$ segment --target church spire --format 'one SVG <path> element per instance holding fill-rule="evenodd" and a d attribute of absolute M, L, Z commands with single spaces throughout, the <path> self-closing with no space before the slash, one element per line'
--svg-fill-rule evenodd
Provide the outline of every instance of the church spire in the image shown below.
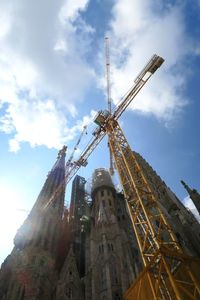
<path fill-rule="evenodd" d="M 196 208 L 199 214 L 200 214 L 200 194 L 196 191 L 198 190 L 192 189 L 182 180 L 181 181 L 181 182 L 184 187 L 187 191 Z"/>
<path fill-rule="evenodd" d="M 41 209 L 45 209 L 50 206 L 52 206 L 57 209 L 60 214 L 62 214 L 63 210 L 64 201 L 65 179 L 65 159 L 67 147 L 63 145 L 63 147 L 58 153 L 57 160 L 49 173 L 42 189 L 33 208 L 31 212 L 35 210 Z"/>
<path fill-rule="evenodd" d="M 57 231 L 59 227 L 59 223 L 61 222 L 64 206 L 65 186 L 65 156 L 67 147 L 65 146 L 59 151 L 58 155 L 57 160 L 53 167 L 49 173 L 42 189 L 28 217 L 18 231 L 14 239 L 14 243 L 17 248 L 23 248 L 27 245 L 33 245 L 37 247 L 41 247 L 47 250 L 53 251 L 55 254 L 56 248 Z"/>
<path fill-rule="evenodd" d="M 56 281 L 56 259 L 58 255 L 58 249 L 61 233 L 62 235 L 62 219 L 64 207 L 65 183 L 65 161 L 66 145 L 59 151 L 56 163 L 49 173 L 35 204 L 27 218 L 18 231 L 14 239 L 15 246 L 10 256 L 8 256 L 4 263 L 4 270 L 0 280 L 4 284 L 0 286 L 0 299 L 8 300 L 13 299 L 54 299 L 52 296 L 55 289 Z"/>

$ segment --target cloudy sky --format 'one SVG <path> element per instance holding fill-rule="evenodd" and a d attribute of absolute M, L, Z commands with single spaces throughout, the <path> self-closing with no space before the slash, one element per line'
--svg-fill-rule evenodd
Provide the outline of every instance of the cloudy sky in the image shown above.
<path fill-rule="evenodd" d="M 200 60 L 200 0 L 100 0 L 54 0 L 16 1 L 0 0 L 0 138 L 1 142 L 0 171 L 0 189 L 1 199 L 0 222 L 0 260 L 3 260 L 12 248 L 12 240 L 17 228 L 30 210 L 40 190 L 48 172 L 56 158 L 57 150 L 65 143 L 71 150 L 83 126 L 91 123 L 96 111 L 106 108 L 106 93 L 104 37 L 108 36 L 110 40 L 111 86 L 111 96 L 114 106 L 133 84 L 134 79 L 152 55 L 156 53 L 165 59 L 165 63 L 154 75 L 121 118 L 121 124 L 132 148 L 141 153 L 182 201 L 188 196 L 178 181 L 183 179 L 194 188 L 199 189 L 200 164 L 199 135 L 200 128 L 199 113 L 200 108 L 199 95 Z M 92 156 L 87 169 L 81 170 L 79 174 L 89 179 L 95 167 L 108 167 L 108 156 L 105 140 Z M 89 125 L 87 134 L 80 147 L 84 147 L 90 138 L 93 126 Z M 69 192 L 65 200 L 69 202 Z"/>

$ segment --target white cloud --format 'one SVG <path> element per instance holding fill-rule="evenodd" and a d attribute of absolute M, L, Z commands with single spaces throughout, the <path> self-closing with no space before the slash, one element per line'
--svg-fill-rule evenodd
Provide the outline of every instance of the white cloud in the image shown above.
<path fill-rule="evenodd" d="M 77 132 L 76 127 L 77 107 L 96 79 L 93 67 L 87 63 L 86 58 L 91 48 L 91 42 L 96 30 L 80 17 L 80 12 L 87 11 L 89 0 L 61 0 L 49 2 L 48 0 L 36 1 L 31 4 L 25 0 L 12 2 L 1 0 L 0 5 L 0 101 L 1 114 L 0 123 L 0 130 L 10 135 L 10 150 L 15 151 L 19 150 L 21 142 L 29 142 L 32 146 L 43 145 L 50 147 L 58 147 L 73 136 L 72 131 Z M 182 63 L 185 56 L 193 51 L 197 56 L 200 47 L 191 42 L 185 32 L 182 10 L 178 5 L 171 6 L 164 1 L 152 0 L 127 0 L 121 1 L 115 0 L 112 11 L 112 18 L 109 25 L 110 30 L 111 44 L 112 96 L 115 102 L 129 89 L 133 82 L 134 77 L 141 69 L 148 58 L 155 52 L 163 56 L 166 60 L 165 65 L 156 73 L 151 81 L 140 93 L 132 106 L 138 111 L 147 114 L 151 113 L 165 120 L 171 120 L 176 112 L 181 110 L 187 101 L 183 96 L 184 87 L 188 72 L 183 72 Z M 97 59 L 101 56 L 97 53 Z"/>
<path fill-rule="evenodd" d="M 200 222 L 200 216 L 196 208 L 193 203 L 193 202 L 189 196 L 188 196 L 184 198 L 183 201 L 184 205 L 190 210 L 199 222 Z"/>
<path fill-rule="evenodd" d="M 59 16 L 60 20 L 64 23 L 66 19 L 69 19 L 74 20 L 76 18 L 79 11 L 84 10 L 86 9 L 88 2 L 88 0 L 73 0 L 73 2 L 69 0 L 67 0 L 63 6 L 60 12 Z"/>
<path fill-rule="evenodd" d="M 47 146 L 49 148 L 60 148 L 64 144 L 74 139 L 78 132 L 82 130 L 83 126 L 89 124 L 94 117 L 95 112 L 91 110 L 91 114 L 83 117 L 83 120 L 78 120 L 75 125 L 70 127 L 64 114 L 60 111 L 56 109 L 55 104 L 52 100 L 41 101 L 35 100 L 31 102 L 29 101 L 20 99 L 10 106 L 7 110 L 7 112 L 2 120 L 2 125 L 0 128 L 3 132 L 11 133 L 14 126 L 16 133 L 9 143 L 11 151 L 15 152 L 19 150 L 21 142 L 29 142 L 32 147 L 43 145 Z"/>
<path fill-rule="evenodd" d="M 0 131 L 14 135 L 10 141 L 10 151 L 17 151 L 20 147 L 20 142 L 29 142 L 31 146 L 42 145 L 49 147 L 60 147 L 60 145 L 67 142 L 77 130 L 77 124 L 73 130 L 73 124 L 69 124 L 69 118 L 65 118 L 67 114 L 74 118 L 77 114 L 76 107 L 77 103 L 81 101 L 94 78 L 94 70 L 85 62 L 84 55 L 88 50 L 90 43 L 90 37 L 93 32 L 92 28 L 82 21 L 78 13 L 86 8 L 88 0 L 80 0 L 73 1 L 73 5 L 69 5 L 69 0 L 61 0 L 50 2 L 46 0 L 40 1 L 35 1 L 31 4 L 25 0 L 19 2 L 15 2 L 10 5 L 8 1 L 0 1 L 0 8 L 1 13 L 0 22 L 0 101 L 3 112 L 0 122 Z M 81 24 L 82 32 L 77 33 L 77 28 Z M 73 25 L 75 20 L 78 25 Z"/>
<path fill-rule="evenodd" d="M 187 99 L 183 97 L 185 83 L 187 78 L 188 72 L 184 66 L 184 60 L 190 53 L 197 54 L 194 44 L 186 33 L 184 22 L 184 17 L 182 7 L 178 4 L 173 6 L 164 1 L 144 0 L 125 1 L 116 0 L 112 13 L 113 17 L 110 24 L 110 30 L 108 34 L 111 38 L 111 52 L 112 84 L 112 97 L 116 105 L 121 96 L 133 85 L 133 81 L 137 74 L 143 67 L 148 59 L 155 53 L 161 56 L 165 59 L 165 63 L 157 72 L 139 94 L 131 106 L 131 108 L 145 114 L 153 114 L 159 119 L 163 119 L 166 121 L 172 120 L 176 113 L 181 111 L 183 107 L 187 104 Z"/>

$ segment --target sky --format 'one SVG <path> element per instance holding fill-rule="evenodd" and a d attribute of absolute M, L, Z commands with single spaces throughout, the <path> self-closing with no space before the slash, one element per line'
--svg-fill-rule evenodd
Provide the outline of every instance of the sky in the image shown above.
<path fill-rule="evenodd" d="M 107 107 L 105 68 L 105 37 L 109 36 L 110 56 L 111 95 L 113 108 L 133 84 L 135 78 L 150 58 L 155 53 L 163 57 L 165 62 L 141 91 L 121 117 L 120 123 L 131 147 L 142 155 L 183 202 L 192 209 L 191 202 L 186 192 L 180 183 L 181 178 L 192 187 L 200 191 L 200 141 L 199 137 L 200 127 L 199 113 L 200 109 L 199 93 L 200 63 L 200 0 L 194 0 L 82 0 L 37 0 L 30 2 L 25 0 L 17 1 L 0 0 L 0 140 L 1 144 L 0 167 L 0 264 L 12 250 L 14 235 L 31 209 L 50 170 L 55 162 L 58 151 L 64 144 L 68 146 L 68 156 L 73 148 L 84 125 L 88 124 L 88 130 L 75 154 L 77 158 L 91 138 L 95 127 L 92 122 L 97 111 Z M 79 171 L 79 175 L 85 177 L 90 183 L 93 170 L 99 167 L 109 168 L 107 142 L 106 138 L 90 157 L 88 166 Z M 66 193 L 66 205 L 70 200 L 70 184 Z"/>

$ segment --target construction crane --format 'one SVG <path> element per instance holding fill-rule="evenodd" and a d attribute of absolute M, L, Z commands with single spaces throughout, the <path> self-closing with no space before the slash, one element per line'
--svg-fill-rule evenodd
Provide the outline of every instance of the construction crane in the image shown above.
<path fill-rule="evenodd" d="M 149 79 L 161 65 L 164 60 L 155 54 L 136 78 L 133 86 L 122 99 L 112 114 L 107 110 L 99 112 L 94 121 L 98 126 L 94 132 L 94 137 L 92 141 L 83 152 L 77 161 L 74 161 L 66 171 L 65 184 L 67 184 L 80 168 L 87 165 L 87 159 L 101 141 L 105 135 L 108 135 L 109 143 L 123 189 L 126 202 L 140 251 L 144 266 L 143 271 L 129 289 L 125 292 L 125 300 L 131 300 L 135 299 L 140 300 L 195 300 L 200 299 L 200 285 L 198 279 L 199 274 L 197 273 L 199 261 L 185 254 L 178 242 L 163 212 L 160 208 L 159 204 L 148 183 L 142 170 L 125 137 L 123 132 L 118 123 L 118 119 Z M 49 202 L 53 201 L 53 197 Z"/>
<path fill-rule="evenodd" d="M 75 151 L 77 150 L 80 143 L 82 139 L 83 135 L 87 133 L 87 126 L 85 126 L 87 125 L 83 126 L 83 128 L 79 137 L 76 144 L 75 145 L 71 154 L 67 162 L 66 163 L 65 169 L 67 172 L 68 167 L 69 169 L 71 165 L 74 158 Z"/>
<path fill-rule="evenodd" d="M 106 66 L 106 74 L 107 92 L 107 98 L 108 110 L 110 114 L 112 113 L 112 109 L 111 94 L 110 74 L 110 58 L 109 43 L 109 39 L 107 36 L 105 39 L 105 48 Z M 115 175 L 114 174 L 114 168 L 112 152 L 108 141 L 109 155 L 110 164 L 109 171 L 111 176 Z"/>
<path fill-rule="evenodd" d="M 98 126 L 93 133 L 94 138 L 92 140 L 83 151 L 78 160 L 74 161 L 66 171 L 66 183 L 67 185 L 72 178 L 82 166 L 86 167 L 88 163 L 88 159 L 91 154 L 107 133 L 106 128 L 107 123 L 111 120 L 117 120 L 126 109 L 138 93 L 160 66 L 164 60 L 160 57 L 154 54 L 152 57 L 143 69 L 139 74 L 134 81 L 134 84 L 130 90 L 126 93 L 117 106 L 111 114 L 108 110 L 100 111 L 99 112 L 94 121 Z M 102 122 L 105 122 L 103 126 Z"/>

